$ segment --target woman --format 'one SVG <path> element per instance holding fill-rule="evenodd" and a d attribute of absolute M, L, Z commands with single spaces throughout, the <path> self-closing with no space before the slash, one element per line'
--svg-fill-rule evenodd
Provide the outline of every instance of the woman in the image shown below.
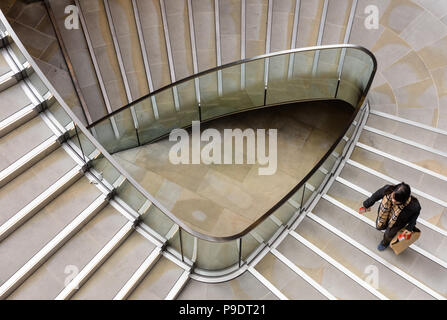
<path fill-rule="evenodd" d="M 408 236 L 412 233 L 421 209 L 419 202 L 415 197 L 411 196 L 411 189 L 409 185 L 403 182 L 394 186 L 390 185 L 386 185 L 382 188 L 378 190 L 369 198 L 362 203 L 364 207 L 360 208 L 359 212 L 370 211 L 370 207 L 374 206 L 374 203 L 381 199 L 378 211 L 378 216 L 376 222 L 376 228 L 379 230 L 386 230 L 383 239 L 378 246 L 378 250 L 381 251 L 385 250 L 389 245 L 394 236 L 403 228 L 405 228 L 404 233 L 403 231 L 404 236 Z"/>

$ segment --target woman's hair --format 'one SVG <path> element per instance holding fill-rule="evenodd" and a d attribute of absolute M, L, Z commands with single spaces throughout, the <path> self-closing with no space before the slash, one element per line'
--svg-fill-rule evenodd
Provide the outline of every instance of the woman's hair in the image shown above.
<path fill-rule="evenodd" d="M 388 195 L 394 192 L 394 198 L 397 202 L 401 203 L 405 203 L 407 201 L 411 194 L 411 189 L 409 185 L 404 182 L 394 186 L 391 186 L 385 190 L 385 194 Z"/>

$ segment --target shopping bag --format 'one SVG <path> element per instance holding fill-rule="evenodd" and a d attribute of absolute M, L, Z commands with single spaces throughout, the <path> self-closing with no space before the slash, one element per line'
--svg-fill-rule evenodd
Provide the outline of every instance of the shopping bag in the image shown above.
<path fill-rule="evenodd" d="M 421 234 L 421 232 L 419 229 L 415 227 L 409 238 L 405 238 L 401 236 L 402 233 L 405 229 L 400 230 L 392 240 L 390 244 L 390 246 L 396 255 L 398 255 L 406 249 L 413 243 L 418 240 Z"/>

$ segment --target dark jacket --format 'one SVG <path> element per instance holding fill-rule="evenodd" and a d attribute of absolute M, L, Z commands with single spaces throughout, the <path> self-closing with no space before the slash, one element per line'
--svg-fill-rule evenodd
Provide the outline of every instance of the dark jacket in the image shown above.
<path fill-rule="evenodd" d="M 421 207 L 418 200 L 412 196 L 412 199 L 408 205 L 402 210 L 397 219 L 395 226 L 401 228 L 405 227 L 408 231 L 412 231 L 416 224 L 416 221 L 420 213 Z M 382 199 L 385 195 L 385 190 L 391 185 L 385 185 L 384 187 L 376 191 L 371 197 L 367 199 L 363 202 L 363 207 L 368 208 L 374 205 L 374 203 Z"/>

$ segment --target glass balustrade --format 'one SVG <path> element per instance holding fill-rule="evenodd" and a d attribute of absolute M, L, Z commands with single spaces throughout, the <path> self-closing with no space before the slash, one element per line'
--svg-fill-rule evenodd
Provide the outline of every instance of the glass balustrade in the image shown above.
<path fill-rule="evenodd" d="M 367 116 L 366 104 L 361 107 L 376 70 L 376 61 L 372 54 L 365 49 L 350 45 L 328 46 L 324 47 L 296 49 L 253 58 L 204 72 L 161 89 L 122 108 L 86 129 L 56 92 L 27 52 L 1 13 L 0 29 L 10 34 L 16 44 L 13 48 L 22 62 L 25 58 L 36 72 L 29 75 L 30 82 L 42 96 L 50 92 L 56 95 L 48 104 L 46 110 L 67 130 L 69 137 L 68 144 L 88 166 L 96 180 L 125 203 L 127 209 L 140 216 L 140 220 L 161 237 L 183 261 L 194 264 L 196 272 L 231 270 L 246 263 L 282 230 L 289 227 L 321 191 L 350 147 L 363 119 Z M 180 220 L 160 204 L 121 168 L 110 154 L 122 150 L 148 143 L 167 135 L 174 128 L 188 127 L 193 120 L 205 121 L 230 114 L 260 107 L 273 106 L 286 103 L 318 99 L 330 100 L 337 99 L 350 103 L 355 109 L 356 121 L 350 124 L 336 142 L 309 174 L 285 197 L 273 208 L 240 234 L 228 237 L 218 238 L 198 232 Z"/>
<path fill-rule="evenodd" d="M 366 52 L 357 48 L 332 48 L 283 54 L 267 58 L 256 59 L 198 75 L 147 96 L 90 126 L 101 145 L 110 153 L 136 147 L 164 137 L 174 128 L 187 128 L 193 120 L 205 121 L 255 108 L 309 100 L 329 100 L 338 99 L 349 103 L 358 111 L 375 72 L 375 60 Z M 166 209 L 154 203 L 126 177 L 115 189 L 116 195 L 142 216 L 142 221 L 166 240 L 168 245 L 183 261 L 194 264 L 196 271 L 217 271 L 242 265 L 255 253 L 285 228 L 290 227 L 300 214 L 307 209 L 334 173 L 336 167 L 347 150 L 365 113 L 355 112 L 356 118 L 314 169 L 299 185 L 296 191 L 286 196 L 276 208 L 264 216 L 245 232 L 234 237 L 218 238 L 203 234 L 186 225 Z M 91 165 L 111 186 L 123 176 L 103 154 L 88 155 L 96 151 L 80 128 L 77 139 L 73 139 L 74 143 L 81 146 L 86 158 L 91 159 Z M 132 117 L 131 106 L 136 114 L 137 126 Z"/>

